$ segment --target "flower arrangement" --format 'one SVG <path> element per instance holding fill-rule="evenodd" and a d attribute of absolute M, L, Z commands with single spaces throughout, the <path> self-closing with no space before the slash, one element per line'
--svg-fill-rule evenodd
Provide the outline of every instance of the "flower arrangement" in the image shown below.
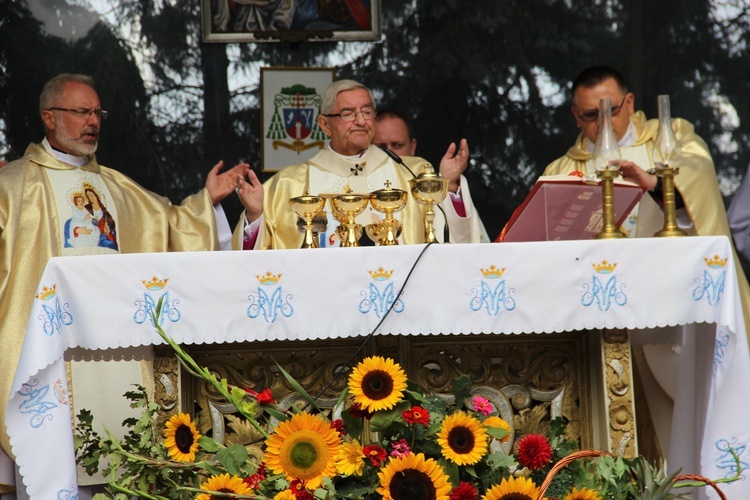
<path fill-rule="evenodd" d="M 104 440 L 93 431 L 91 414 L 82 410 L 75 437 L 78 461 L 90 474 L 96 471 L 100 458 L 107 456 L 108 497 L 100 494 L 93 499 L 138 497 L 159 500 L 211 500 L 221 498 L 267 498 L 277 500 L 349 499 L 422 500 L 539 500 L 663 499 L 682 498 L 674 492 L 681 488 L 716 484 L 708 481 L 679 481 L 640 458 L 630 460 L 601 454 L 590 461 L 568 461 L 563 469 L 555 465 L 576 454 L 577 444 L 565 438 L 565 423 L 562 418 L 551 421 L 548 434 L 519 435 L 509 453 L 501 445 L 508 441 L 511 428 L 488 399 L 471 394 L 471 380 L 465 375 L 454 380 L 452 398 L 427 394 L 409 380 L 403 369 L 391 359 L 375 356 L 363 359 L 353 369 L 334 409 L 326 411 L 280 366 L 280 371 L 305 401 L 305 406 L 281 410 L 268 389 L 258 392 L 232 386 L 200 366 L 158 327 L 158 332 L 173 349 L 186 371 L 212 384 L 264 438 L 264 458 L 259 464 L 241 444 L 226 446 L 200 434 L 189 414 L 177 413 L 160 429 L 156 423 L 157 406 L 148 400 L 142 387 L 126 394 L 134 407 L 142 408 L 141 418 L 124 421 L 130 432 L 120 441 L 109 434 Z"/>

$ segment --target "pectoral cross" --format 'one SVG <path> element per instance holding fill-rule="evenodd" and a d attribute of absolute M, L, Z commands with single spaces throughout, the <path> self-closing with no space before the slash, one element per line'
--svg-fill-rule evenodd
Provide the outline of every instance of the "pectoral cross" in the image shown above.
<path fill-rule="evenodd" d="M 350 171 L 357 177 L 360 172 L 362 172 L 366 164 L 366 162 L 362 162 L 361 164 L 355 164 L 354 167 L 350 168 Z"/>

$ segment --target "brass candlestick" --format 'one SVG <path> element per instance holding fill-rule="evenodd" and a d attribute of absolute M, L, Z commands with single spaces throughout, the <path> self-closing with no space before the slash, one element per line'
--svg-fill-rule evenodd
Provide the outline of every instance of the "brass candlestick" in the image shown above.
<path fill-rule="evenodd" d="M 425 230 L 425 243 L 437 242 L 433 224 L 435 216 L 434 205 L 444 200 L 447 194 L 448 188 L 448 180 L 435 173 L 433 166 L 429 163 L 426 163 L 423 172 L 415 178 L 410 180 L 411 192 L 416 201 L 425 206 L 424 220 Z"/>
<path fill-rule="evenodd" d="M 602 217 L 603 221 L 602 230 L 593 237 L 596 239 L 614 239 L 626 237 L 615 225 L 614 198 L 614 179 L 620 175 L 618 169 L 603 169 L 596 172 L 597 177 L 601 179 L 602 191 Z"/>
<path fill-rule="evenodd" d="M 291 198 L 289 202 L 293 211 L 304 220 L 304 236 L 301 248 L 319 248 L 319 242 L 313 231 L 313 221 L 316 214 L 322 210 L 325 204 L 325 199 L 321 197 L 307 194 L 302 196 Z"/>
<path fill-rule="evenodd" d="M 655 175 L 662 179 L 663 210 L 664 216 L 664 225 L 662 229 L 653 234 L 656 237 L 669 237 L 686 236 L 687 232 L 679 228 L 676 222 L 676 211 L 674 187 L 674 176 L 679 173 L 679 167 L 664 167 L 656 170 Z"/>
<path fill-rule="evenodd" d="M 377 238 L 375 242 L 385 246 L 398 244 L 397 237 L 401 230 L 401 224 L 394 218 L 393 214 L 398 211 L 402 210 L 406 205 L 408 193 L 403 190 L 391 188 L 391 183 L 388 179 L 385 184 L 385 189 L 378 190 L 370 193 L 370 202 L 373 208 L 377 211 L 385 214 L 385 218 L 378 223 L 373 225 L 368 225 L 368 236 Z"/>
<path fill-rule="evenodd" d="M 364 211 L 369 202 L 369 195 L 354 194 L 349 193 L 338 195 L 331 198 L 331 204 L 334 211 L 334 216 L 341 224 L 339 227 L 339 235 L 342 247 L 354 247 L 359 246 L 359 238 L 361 237 L 363 229 L 361 225 L 355 222 L 356 216 Z"/>

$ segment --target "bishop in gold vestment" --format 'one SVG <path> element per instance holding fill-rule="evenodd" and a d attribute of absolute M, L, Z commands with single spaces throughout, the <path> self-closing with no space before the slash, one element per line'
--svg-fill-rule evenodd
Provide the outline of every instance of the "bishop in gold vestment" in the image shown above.
<path fill-rule="evenodd" d="M 241 236 L 247 236 L 250 230 L 257 235 L 254 248 L 300 248 L 304 236 L 298 229 L 298 217 L 289 206 L 289 199 L 307 194 L 316 195 L 352 193 L 365 194 L 386 188 L 386 181 L 393 188 L 410 191 L 409 180 L 423 171 L 426 161 L 416 157 L 406 157 L 402 159 L 407 166 L 399 164 L 378 147 L 373 146 L 375 107 L 371 93 L 365 86 L 350 80 L 341 80 L 333 83 L 324 91 L 318 123 L 322 131 L 331 138 L 330 145 L 305 163 L 285 167 L 266 182 L 261 190 L 252 176 L 248 182 L 239 181 L 238 192 L 246 211 L 235 234 L 234 248 L 242 248 Z M 438 240 L 443 240 L 443 229 L 447 223 L 450 242 L 461 243 L 489 242 L 489 238 L 473 205 L 467 181 L 460 174 L 466 163 L 456 158 L 445 158 L 441 161 L 452 167 L 459 163 L 464 164 L 462 169 L 450 168 L 455 174 L 454 184 L 458 185 L 461 176 L 461 199 L 457 202 L 450 196 L 441 202 L 442 212 L 437 208 L 434 226 Z M 425 243 L 425 228 L 422 208 L 409 193 L 405 208 L 394 215 L 401 221 L 402 231 L 399 239 L 402 244 Z M 338 222 L 329 216 L 327 228 L 321 238 L 320 246 L 336 246 L 339 240 L 335 230 Z M 367 225 L 384 216 L 369 208 L 357 217 L 358 224 Z M 462 204 L 464 213 L 458 214 L 454 203 Z"/>

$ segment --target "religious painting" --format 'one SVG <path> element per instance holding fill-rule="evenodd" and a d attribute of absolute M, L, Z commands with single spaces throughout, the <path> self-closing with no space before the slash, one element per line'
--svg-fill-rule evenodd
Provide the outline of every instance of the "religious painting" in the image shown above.
<path fill-rule="evenodd" d="M 322 94 L 326 87 L 335 80 L 335 68 L 309 68 L 275 67 L 273 68 L 261 68 L 261 159 L 263 171 L 277 171 L 286 166 L 303 163 L 325 147 L 327 137 L 318 124 Z"/>
<path fill-rule="evenodd" d="M 381 7 L 381 0 L 201 0 L 203 41 L 208 42 L 272 42 L 277 41 L 297 43 L 304 41 L 346 41 L 379 40 L 381 35 L 380 19 Z"/>

